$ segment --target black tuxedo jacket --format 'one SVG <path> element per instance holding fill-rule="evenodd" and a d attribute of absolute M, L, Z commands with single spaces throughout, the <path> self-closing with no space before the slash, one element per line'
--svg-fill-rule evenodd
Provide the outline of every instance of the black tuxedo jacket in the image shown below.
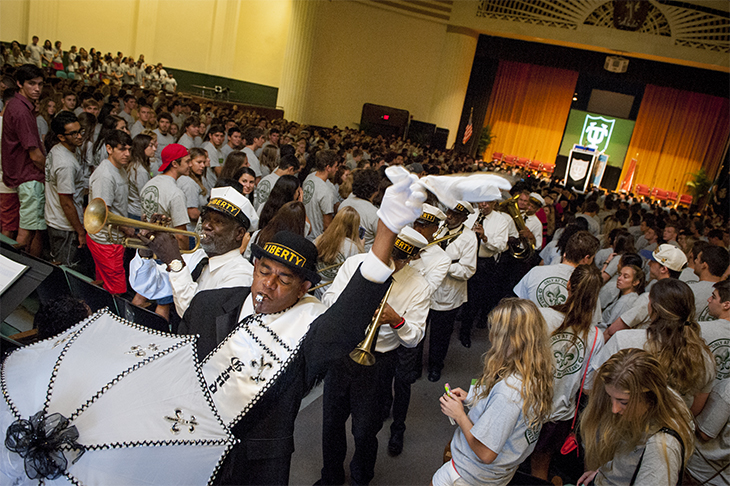
<path fill-rule="evenodd" d="M 358 270 L 336 302 L 323 314 L 313 321 L 298 353 L 274 383 L 252 408 L 233 428 L 233 433 L 241 442 L 230 451 L 217 476 L 217 484 L 288 484 L 290 459 L 294 449 L 294 423 L 303 397 L 326 372 L 328 366 L 345 356 L 364 338 L 365 332 L 390 283 L 377 284 L 366 280 Z M 241 308 L 250 291 L 247 286 L 203 291 L 195 295 L 178 329 L 178 334 L 199 334 L 198 355 L 201 360 L 237 326 Z"/>

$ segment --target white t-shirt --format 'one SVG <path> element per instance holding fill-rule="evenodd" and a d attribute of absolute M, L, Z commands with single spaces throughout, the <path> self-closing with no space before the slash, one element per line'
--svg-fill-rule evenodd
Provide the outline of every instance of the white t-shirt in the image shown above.
<path fill-rule="evenodd" d="M 467 288 L 467 281 L 475 274 L 477 259 L 477 235 L 464 225 L 451 230 L 447 230 L 445 225 L 435 234 L 435 239 L 463 231 L 459 236 L 449 240 L 444 250 L 451 261 L 447 274 L 439 288 L 432 294 L 431 303 L 431 308 L 438 311 L 443 311 L 455 309 L 467 302 L 468 295 Z"/>
<path fill-rule="evenodd" d="M 48 225 L 55 229 L 66 231 L 75 231 L 65 214 L 61 206 L 59 194 L 72 194 L 74 203 L 80 221 L 83 221 L 83 208 L 84 172 L 74 153 L 71 152 L 59 142 L 49 152 L 46 158 L 45 171 L 45 218 Z"/>
<path fill-rule="evenodd" d="M 116 168 L 109 159 L 104 159 L 94 171 L 89 180 L 89 200 L 102 197 L 111 212 L 120 216 L 128 217 L 128 183 L 127 174 L 124 168 Z M 89 235 L 94 241 L 100 244 L 113 244 L 108 239 L 108 232 L 104 230 L 94 235 Z M 121 233 L 112 229 L 112 233 L 116 239 L 123 237 Z"/>
<path fill-rule="evenodd" d="M 512 375 L 494 385 L 488 396 L 472 405 L 468 415 L 474 425 L 470 431 L 477 440 L 498 455 L 491 464 L 484 464 L 470 447 L 461 429 L 457 427 L 451 442 L 452 456 L 457 473 L 469 484 L 486 484 L 499 486 L 508 484 L 518 467 L 532 452 L 539 436 L 540 427 L 528 429 L 527 421 L 522 412 L 523 400 L 520 392 L 522 385 L 520 377 Z M 476 391 L 469 390 L 470 399 Z"/>
<path fill-rule="evenodd" d="M 175 179 L 168 175 L 160 174 L 149 181 L 144 187 L 141 192 L 142 213 L 149 219 L 153 213 L 160 213 L 171 218 L 171 227 L 177 227 L 183 225 L 187 225 L 190 221 L 187 212 L 187 202 L 184 194 L 177 184 Z"/>
<path fill-rule="evenodd" d="M 551 308 L 539 308 L 540 311 L 545 319 L 553 355 L 555 359 L 553 410 L 549 421 L 562 421 L 571 419 L 575 415 L 576 398 L 584 373 L 589 362 L 597 359 L 598 353 L 604 344 L 603 335 L 595 325 L 591 326 L 586 339 L 576 335 L 572 328 L 553 335 L 554 331 L 563 323 L 566 315 Z"/>
<path fill-rule="evenodd" d="M 41 67 L 41 59 L 43 52 L 42 46 L 30 44 L 28 44 L 26 49 L 30 54 L 28 61 L 36 66 Z"/>
<path fill-rule="evenodd" d="M 324 181 L 312 172 L 305 180 L 302 186 L 303 194 L 303 202 L 305 206 L 306 214 L 312 226 L 311 232 L 306 238 L 313 240 L 324 232 L 323 215 L 329 214 L 333 215 L 335 200 L 332 192 Z"/>
<path fill-rule="evenodd" d="M 728 464 L 730 460 L 730 379 L 726 379 L 716 383 L 702 411 L 694 420 L 697 428 L 711 438 L 708 442 L 696 437 L 694 452 L 687 463 L 687 469 L 693 477 L 703 484 L 715 475 L 713 481 L 707 484 L 716 485 L 730 484 L 730 468 Z M 724 469 L 719 475 L 715 476 L 716 472 Z"/>

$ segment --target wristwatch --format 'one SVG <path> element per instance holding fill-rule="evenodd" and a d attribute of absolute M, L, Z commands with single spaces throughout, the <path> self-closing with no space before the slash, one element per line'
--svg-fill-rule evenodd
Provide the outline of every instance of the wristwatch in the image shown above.
<path fill-rule="evenodd" d="M 176 273 L 182 270 L 182 269 L 185 265 L 184 261 L 180 260 L 181 259 L 177 259 L 172 261 L 167 265 L 167 271 L 170 272 L 174 272 Z"/>

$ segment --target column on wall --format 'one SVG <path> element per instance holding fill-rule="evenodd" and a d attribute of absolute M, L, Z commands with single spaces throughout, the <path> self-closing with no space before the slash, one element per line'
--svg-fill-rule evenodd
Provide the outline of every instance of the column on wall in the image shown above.
<path fill-rule="evenodd" d="M 458 129 L 478 39 L 478 34 L 470 29 L 448 26 L 439 65 L 439 77 L 435 87 L 429 120 L 438 126 L 449 129 L 447 147 L 451 147 L 454 142 Z"/>
<path fill-rule="evenodd" d="M 30 42 L 30 37 L 36 35 L 40 37 L 40 44 L 42 45 L 45 39 L 50 39 L 53 45 L 57 39 L 58 31 L 58 26 L 59 0 L 29 0 L 28 21 L 29 38 L 20 42 Z M 61 48 L 68 48 L 64 46 Z"/>
<path fill-rule="evenodd" d="M 233 72 L 234 58 L 236 51 L 236 42 L 234 41 L 238 36 L 238 25 L 240 17 L 241 0 L 215 0 L 214 14 L 212 20 L 213 24 L 208 61 L 206 64 L 206 72 L 222 76 L 231 76 Z"/>
<path fill-rule="evenodd" d="M 316 14 L 319 9 L 319 2 L 313 1 L 297 1 L 292 4 L 291 22 L 286 46 L 282 76 L 278 93 L 277 105 L 283 108 L 287 119 L 300 122 L 304 122 L 305 97 L 307 92 L 310 72 L 315 33 Z"/>
<path fill-rule="evenodd" d="M 158 13 L 158 8 L 159 4 L 158 0 L 138 0 L 137 5 L 137 11 L 135 29 L 133 40 L 132 53 L 137 60 L 140 54 L 144 54 L 147 63 L 154 63 L 156 58 L 155 53 L 155 43 L 157 31 Z"/>

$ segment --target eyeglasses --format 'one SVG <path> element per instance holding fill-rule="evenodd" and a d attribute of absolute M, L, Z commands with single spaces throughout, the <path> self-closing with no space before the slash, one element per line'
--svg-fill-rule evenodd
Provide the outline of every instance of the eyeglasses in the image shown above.
<path fill-rule="evenodd" d="M 65 133 L 62 135 L 70 137 L 81 136 L 82 136 L 86 133 L 86 129 L 82 129 L 80 130 Z"/>

